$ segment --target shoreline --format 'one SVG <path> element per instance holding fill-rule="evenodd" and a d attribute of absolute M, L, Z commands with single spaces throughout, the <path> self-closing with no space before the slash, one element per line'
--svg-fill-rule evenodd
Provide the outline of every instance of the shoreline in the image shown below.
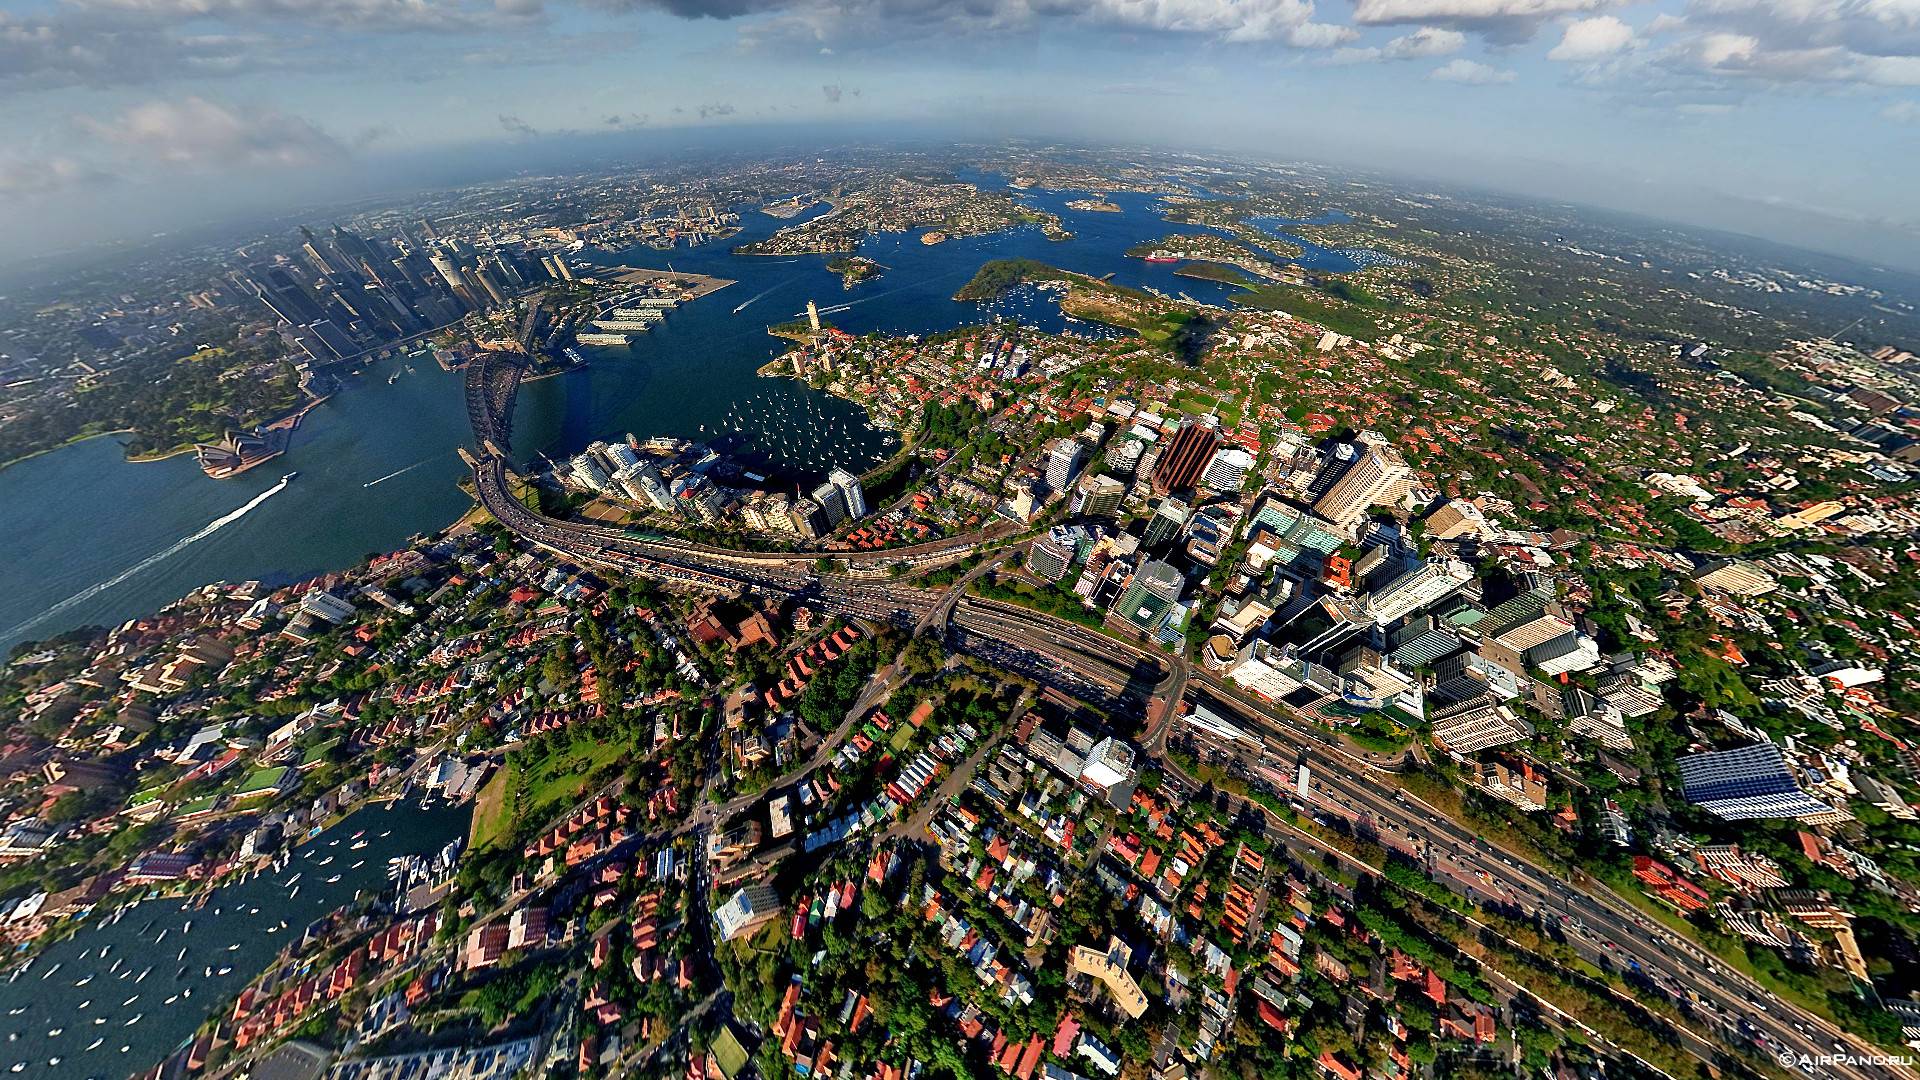
<path fill-rule="evenodd" d="M 118 428 L 90 434 L 73 436 L 59 443 L 30 452 L 0 463 L 0 471 L 30 460 L 99 438 L 137 434 L 137 428 Z M 301 402 L 291 411 L 253 426 L 261 428 L 277 428 L 290 423 L 296 427 L 309 411 L 331 399 L 333 395 L 326 395 Z M 137 454 L 123 454 L 122 461 L 129 463 L 151 463 L 164 461 L 194 452 L 194 443 L 158 451 L 150 451 Z"/>

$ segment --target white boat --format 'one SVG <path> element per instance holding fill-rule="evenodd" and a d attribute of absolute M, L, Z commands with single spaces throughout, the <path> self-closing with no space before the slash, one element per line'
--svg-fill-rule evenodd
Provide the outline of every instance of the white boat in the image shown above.
<path fill-rule="evenodd" d="M 240 947 L 240 943 L 236 942 L 229 945 L 227 951 L 237 951 Z"/>
<path fill-rule="evenodd" d="M 74 983 L 76 988 L 85 986 L 91 982 L 94 977 L 94 973 L 90 973 Z"/>
<path fill-rule="evenodd" d="M 183 946 L 175 959 L 177 963 L 183 960 L 188 950 L 187 947 Z"/>
<path fill-rule="evenodd" d="M 183 989 L 182 996 L 189 998 L 191 997 L 191 988 L 187 988 Z"/>
<path fill-rule="evenodd" d="M 300 886 L 295 886 L 289 894 L 288 899 L 290 900 L 296 897 L 299 891 Z"/>
<path fill-rule="evenodd" d="M 121 1008 L 128 1007 L 137 1001 L 141 995 L 136 994 L 123 1001 Z"/>
<path fill-rule="evenodd" d="M 54 1038 L 59 1036 L 64 1033 L 64 1028 L 52 1028 L 47 1033 L 47 1038 Z"/>
<path fill-rule="evenodd" d="M 43 974 L 43 981 L 50 977 L 60 969 L 62 965 L 61 963 L 56 963 Z"/>
<path fill-rule="evenodd" d="M 170 928 L 164 928 L 155 939 L 155 944 L 161 943 L 170 932 Z"/>
<path fill-rule="evenodd" d="M 137 1014 L 123 1024 L 123 1027 L 130 1027 L 137 1023 L 142 1019 L 144 1014 Z"/>
<path fill-rule="evenodd" d="M 216 976 L 225 976 L 231 973 L 233 969 L 227 966 L 223 966 L 216 970 Z"/>
<path fill-rule="evenodd" d="M 134 980 L 136 984 L 140 983 L 152 970 L 151 966 L 142 971 L 138 977 Z"/>
<path fill-rule="evenodd" d="M 90 1052 L 96 1049 L 104 1043 L 104 1037 L 95 1039 L 95 1041 L 85 1048 L 86 1052 Z"/>
<path fill-rule="evenodd" d="M 85 1011 L 92 1003 L 90 998 L 89 1000 L 84 1001 L 77 1006 L 77 1011 Z"/>
<path fill-rule="evenodd" d="M 179 1000 L 179 995 L 177 994 L 166 998 L 163 1004 L 171 1005 Z"/>
<path fill-rule="evenodd" d="M 341 879 L 341 875 L 335 874 L 325 880 L 325 883 L 330 884 L 338 883 Z"/>

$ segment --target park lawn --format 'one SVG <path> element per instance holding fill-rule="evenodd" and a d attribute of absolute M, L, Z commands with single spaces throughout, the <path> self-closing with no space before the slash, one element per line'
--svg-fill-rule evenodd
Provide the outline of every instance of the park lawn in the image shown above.
<path fill-rule="evenodd" d="M 539 764 L 518 772 L 519 797 L 513 815 L 517 821 L 543 822 L 563 805 L 573 803 L 585 793 L 589 777 L 632 753 L 636 748 L 632 742 L 623 740 L 604 741 L 582 734 L 563 747 L 554 748 Z"/>
<path fill-rule="evenodd" d="M 499 769 L 481 789 L 476 799 L 470 832 L 469 849 L 484 849 L 497 840 L 507 838 L 512 819 L 509 797 L 511 767 Z"/>

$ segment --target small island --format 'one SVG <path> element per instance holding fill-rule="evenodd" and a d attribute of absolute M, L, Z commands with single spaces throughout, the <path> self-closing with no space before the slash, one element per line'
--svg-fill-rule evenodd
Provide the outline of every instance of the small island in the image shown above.
<path fill-rule="evenodd" d="M 1110 213 L 1118 213 L 1123 212 L 1123 208 L 1110 200 L 1104 192 L 1098 192 L 1086 198 L 1071 200 L 1065 203 L 1066 208 L 1078 211 Z"/>
<path fill-rule="evenodd" d="M 879 277 L 886 267 L 867 257 L 854 255 L 838 257 L 828 260 L 825 265 L 826 269 L 841 275 L 843 288 L 850 289 L 863 282 Z"/>
<path fill-rule="evenodd" d="M 1177 276 L 1217 282 L 1250 288 L 1257 284 L 1236 268 L 1212 262 L 1200 261 L 1188 261 L 1177 266 L 1172 272 Z"/>
<path fill-rule="evenodd" d="M 1151 343 L 1185 353 L 1193 340 L 1207 331 L 1206 322 L 1149 292 L 1058 268 L 1033 259 L 1011 258 L 984 263 L 971 280 L 953 295 L 957 301 L 988 301 L 997 299 L 1024 285 L 1050 286 L 1060 292 L 1059 309 L 1071 317 L 1131 331 Z"/>

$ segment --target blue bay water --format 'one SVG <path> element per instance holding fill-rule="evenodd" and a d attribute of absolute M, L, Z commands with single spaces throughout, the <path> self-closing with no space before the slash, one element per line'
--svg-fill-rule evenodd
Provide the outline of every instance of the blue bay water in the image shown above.
<path fill-rule="evenodd" d="M 88 624 L 111 624 L 152 610 L 209 581 L 257 578 L 279 583 L 342 567 L 446 525 L 469 505 L 455 483 L 464 473 L 454 448 L 469 443 L 459 379 L 424 357 L 375 363 L 307 418 L 284 457 L 230 481 L 207 480 L 187 455 L 155 463 L 127 463 L 114 438 L 91 439 L 0 470 L 0 648 Z M 731 242 L 663 252 L 644 247 L 600 258 L 605 263 L 712 273 L 738 283 L 675 311 L 664 325 L 624 349 L 593 349 L 590 368 L 524 386 L 516 408 L 513 452 L 523 459 L 574 453 L 593 440 L 669 435 L 704 441 L 732 433 L 749 442 L 748 457 L 805 479 L 836 465 L 858 470 L 884 458 L 893 445 L 885 433 L 866 428 L 859 408 L 788 379 L 755 379 L 755 371 L 786 348 L 765 327 L 802 316 L 809 298 L 846 332 L 931 333 L 1007 315 L 1047 330 L 1095 331 L 1063 319 L 1047 295 L 1025 290 L 988 307 L 950 297 L 986 260 L 1018 256 L 1202 301 L 1222 302 L 1231 290 L 1222 284 L 1175 276 L 1172 266 L 1123 257 L 1133 244 L 1197 228 L 1164 222 L 1158 197 L 1115 192 L 1120 213 L 1070 211 L 1064 204 L 1083 192 L 1016 192 L 1025 204 L 1059 213 L 1075 238 L 1056 243 L 1032 228 L 924 245 L 918 232 L 874 235 L 861 250 L 887 268 L 880 277 L 845 291 L 823 256 L 734 256 L 730 247 L 766 236 L 785 223 L 743 208 L 745 231 Z M 236 519 L 209 530 L 296 471 L 298 477 Z M 981 186 L 1007 189 L 1001 176 L 970 175 Z M 1339 253 L 1308 250 L 1302 264 Z"/>

